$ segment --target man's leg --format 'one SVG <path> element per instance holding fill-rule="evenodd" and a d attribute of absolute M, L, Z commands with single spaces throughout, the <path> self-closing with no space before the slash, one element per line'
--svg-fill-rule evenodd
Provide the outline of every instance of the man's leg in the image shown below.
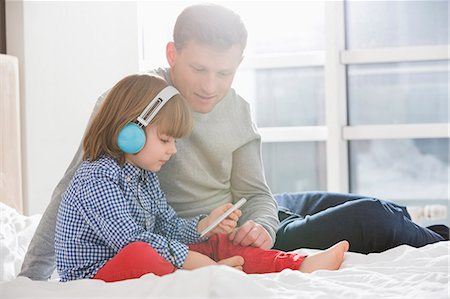
<path fill-rule="evenodd" d="M 310 248 L 325 249 L 342 240 L 348 240 L 350 244 L 350 251 L 363 253 L 380 252 L 402 244 L 406 244 L 417 247 L 444 240 L 441 236 L 412 222 L 405 208 L 385 201 L 369 198 L 352 198 L 342 203 L 333 205 L 329 208 L 325 209 L 319 204 L 301 208 L 298 212 L 318 212 L 303 218 L 296 215 L 284 215 L 279 227 L 274 248 L 287 251 L 302 248 Z"/>
<path fill-rule="evenodd" d="M 313 191 L 309 192 L 285 193 L 273 195 L 282 211 L 288 211 L 303 216 L 312 215 L 332 207 L 337 206 L 346 202 L 362 199 L 366 199 L 369 197 L 347 193 L 338 193 L 318 191 Z M 390 202 L 390 204 L 397 208 L 401 208 L 406 217 L 410 219 L 411 218 L 405 207 L 400 206 Z"/>

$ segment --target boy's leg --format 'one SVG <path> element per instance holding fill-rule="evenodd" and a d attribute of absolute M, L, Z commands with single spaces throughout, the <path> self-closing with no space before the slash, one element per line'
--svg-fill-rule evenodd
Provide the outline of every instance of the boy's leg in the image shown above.
<path fill-rule="evenodd" d="M 145 274 L 152 273 L 161 276 L 174 272 L 176 270 L 174 266 L 157 253 L 150 245 L 144 242 L 135 242 L 126 246 L 121 250 L 100 269 L 92 279 L 99 279 L 108 282 L 119 281 L 129 279 L 138 278 Z"/>
<path fill-rule="evenodd" d="M 350 200 L 304 218 L 293 215 L 287 217 L 282 221 L 278 230 L 274 248 L 287 251 L 302 248 L 310 248 L 325 249 L 342 240 L 348 240 L 350 244 L 350 251 L 363 253 L 380 252 L 402 244 L 406 244 L 417 247 L 444 240 L 441 236 L 430 230 L 419 226 L 411 221 L 408 214 L 404 208 L 385 201 L 369 198 L 360 198 L 356 200 Z"/>
<path fill-rule="evenodd" d="M 244 259 L 243 272 L 250 274 L 258 274 L 278 272 L 282 271 L 284 269 L 289 269 L 298 270 L 305 256 L 294 253 L 288 253 L 276 250 L 265 250 L 249 246 L 250 247 L 244 247 L 232 244 L 227 235 L 214 235 L 207 241 L 202 243 L 189 245 L 189 249 L 206 255 L 216 261 L 219 261 L 234 256 L 242 256 Z"/>

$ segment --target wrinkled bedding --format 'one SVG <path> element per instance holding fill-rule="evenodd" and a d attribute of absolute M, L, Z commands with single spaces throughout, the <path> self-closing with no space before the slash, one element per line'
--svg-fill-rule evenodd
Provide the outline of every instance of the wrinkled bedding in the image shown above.
<path fill-rule="evenodd" d="M 161 277 L 149 274 L 137 279 L 113 283 L 106 283 L 94 280 L 84 280 L 62 283 L 55 281 L 44 282 L 32 281 L 24 277 L 15 278 L 27 247 L 41 216 L 24 217 L 8 210 L 1 205 L 1 222 L 0 250 L 2 261 L 2 280 L 0 284 L 0 298 L 251 298 L 417 298 L 449 298 L 449 259 L 450 241 L 427 245 L 419 249 L 404 245 L 381 253 L 365 255 L 356 253 L 348 253 L 339 271 L 317 271 L 311 274 L 306 274 L 286 269 L 280 273 L 257 275 L 248 275 L 225 266 L 212 266 L 191 271 L 180 270 L 172 274 Z M 309 254 L 317 250 L 302 249 L 297 252 Z"/>

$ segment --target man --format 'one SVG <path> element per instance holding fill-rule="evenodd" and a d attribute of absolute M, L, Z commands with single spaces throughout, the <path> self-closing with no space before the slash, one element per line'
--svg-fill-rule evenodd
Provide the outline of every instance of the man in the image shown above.
<path fill-rule="evenodd" d="M 167 44 L 166 53 L 170 68 L 154 70 L 180 91 L 194 111 L 194 128 L 190 137 L 177 141 L 178 153 L 159 171 L 162 188 L 166 193 L 168 201 L 181 217 L 192 217 L 202 213 L 207 213 L 219 205 L 245 197 L 248 201 L 243 207 L 239 226 L 229 237 L 236 244 L 259 247 L 267 249 L 273 246 L 278 249 L 290 250 L 302 247 L 325 248 L 345 238 L 351 245 L 350 250 L 358 252 L 379 252 L 401 244 L 419 246 L 443 240 L 440 235 L 428 229 L 418 226 L 411 221 L 406 209 L 385 201 L 347 194 L 315 193 L 281 194 L 275 197 L 283 207 L 293 208 L 296 213 L 284 208 L 280 210 L 265 181 L 261 157 L 261 139 L 251 119 L 249 105 L 231 87 L 235 73 L 241 61 L 247 38 L 247 32 L 239 16 L 226 8 L 216 5 L 203 4 L 186 8 L 177 19 L 174 30 L 174 41 Z M 56 216 L 61 197 L 81 160 L 82 153 L 80 148 L 64 176 L 53 193 L 52 200 L 45 213 L 29 247 L 20 275 L 39 280 L 48 279 L 55 268 L 53 244 Z M 99 100 L 94 115 L 104 95 Z"/>

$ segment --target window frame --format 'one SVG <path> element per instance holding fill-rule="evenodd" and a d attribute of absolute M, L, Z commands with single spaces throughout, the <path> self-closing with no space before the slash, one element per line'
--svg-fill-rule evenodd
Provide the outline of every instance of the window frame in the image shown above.
<path fill-rule="evenodd" d="M 449 45 L 355 49 L 347 50 L 346 45 L 346 0 L 338 1 L 325 1 L 325 49 L 321 51 L 261 54 L 247 54 L 237 71 L 265 69 L 302 67 L 322 67 L 324 71 L 325 117 L 325 124 L 313 126 L 277 127 L 258 127 L 263 143 L 298 142 L 325 142 L 326 158 L 326 187 L 328 192 L 350 192 L 350 168 L 349 145 L 351 141 L 359 140 L 435 138 L 450 138 L 450 127 L 448 123 L 402 124 L 374 125 L 349 125 L 348 118 L 347 80 L 348 76 L 348 66 L 362 64 L 372 64 L 410 62 L 450 61 Z M 147 69 L 154 64 L 149 54 L 148 45 L 152 44 L 145 29 L 143 10 L 140 10 L 139 30 L 140 42 L 139 65 L 142 70 Z M 191 2 L 179 3 L 169 11 L 173 20 L 177 13 L 174 8 L 180 9 Z M 162 38 L 164 32 L 160 32 L 158 36 Z"/>
<path fill-rule="evenodd" d="M 259 127 L 263 143 L 271 142 L 326 141 L 326 153 L 327 191 L 334 192 L 350 192 L 350 185 L 349 142 L 356 140 L 435 138 L 450 138 L 449 123 L 405 124 L 379 125 L 349 125 L 347 115 L 348 104 L 347 95 L 347 66 L 359 64 L 371 64 L 409 62 L 424 62 L 450 59 L 449 46 L 422 46 L 398 47 L 352 50 L 347 50 L 345 43 L 346 38 L 345 15 L 345 1 L 328 1 L 325 5 L 325 13 L 326 19 L 325 32 L 327 39 L 325 51 L 260 55 L 246 57 L 247 61 L 242 64 L 243 69 L 259 69 L 293 67 L 304 67 L 317 66 L 324 67 L 326 122 L 324 126 L 278 127 Z"/>

